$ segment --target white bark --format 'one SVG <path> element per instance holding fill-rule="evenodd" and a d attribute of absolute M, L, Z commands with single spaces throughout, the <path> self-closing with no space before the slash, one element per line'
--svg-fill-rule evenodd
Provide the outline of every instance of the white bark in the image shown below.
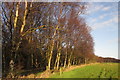
<path fill-rule="evenodd" d="M 16 7 L 16 12 L 14 22 L 14 29 L 16 29 L 17 25 L 16 27 L 17 23 L 18 17 L 19 6 L 20 2 L 19 1 Z"/>
<path fill-rule="evenodd" d="M 21 28 L 20 33 L 22 33 L 24 29 L 26 22 L 26 17 L 28 9 L 27 8 L 27 1 L 25 0 L 25 10 L 23 19 L 23 23 Z"/>
<path fill-rule="evenodd" d="M 61 52 L 61 45 L 58 50 L 58 54 L 57 61 L 57 68 L 56 66 L 57 70 L 59 69 L 59 65 Z"/>

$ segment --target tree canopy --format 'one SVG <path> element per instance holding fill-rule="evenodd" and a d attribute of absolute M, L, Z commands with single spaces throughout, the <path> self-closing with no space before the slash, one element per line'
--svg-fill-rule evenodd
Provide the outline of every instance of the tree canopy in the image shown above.
<path fill-rule="evenodd" d="M 86 23 L 85 18 L 81 16 L 85 14 L 87 6 L 87 3 L 79 2 L 80 3 L 72 2 L 62 2 L 58 3 L 50 2 L 10 2 L 5 2 L 1 4 L 2 11 L 2 15 L 1 20 L 2 18 L 2 51 L 3 55 L 2 56 L 3 76 L 6 77 L 9 73 L 13 71 L 17 72 L 21 70 L 24 70 L 39 69 L 39 71 L 49 70 L 53 69 L 55 70 L 59 70 L 61 66 L 62 67 L 68 67 L 71 65 L 77 65 L 81 64 L 86 63 L 93 60 L 94 54 L 94 44 L 93 39 L 90 33 L 91 33 L 91 29 Z M 11 61 L 13 61 L 14 65 L 13 69 L 11 69 L 10 64 Z M 14 75 L 16 74 L 15 72 Z"/>

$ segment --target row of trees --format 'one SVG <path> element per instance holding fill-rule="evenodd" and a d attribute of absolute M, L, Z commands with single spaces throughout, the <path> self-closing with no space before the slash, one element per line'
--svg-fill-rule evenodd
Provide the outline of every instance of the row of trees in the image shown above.
<path fill-rule="evenodd" d="M 6 2 L 2 3 L 1 7 L 2 9 L 2 18 L 1 16 L 2 22 L 2 60 L 3 76 L 6 77 L 11 71 L 24 70 L 37 69 L 37 68 L 41 70 L 50 70 L 52 69 L 59 70 L 60 67 L 68 67 L 71 65 L 77 65 L 81 64 L 86 63 L 89 61 L 93 60 L 94 55 L 93 48 L 94 44 L 93 39 L 90 33 L 91 31 L 90 27 L 87 25 L 85 20 L 83 16 L 87 7 L 87 3 L 82 3 L 84 2 L 78 3 L 72 3 L 66 2 L 54 3 L 46 2 L 48 3 L 40 2 L 29 2 L 25 1 L 27 2 L 12 2 L 8 3 Z M 14 67 L 11 70 L 11 62 Z"/>

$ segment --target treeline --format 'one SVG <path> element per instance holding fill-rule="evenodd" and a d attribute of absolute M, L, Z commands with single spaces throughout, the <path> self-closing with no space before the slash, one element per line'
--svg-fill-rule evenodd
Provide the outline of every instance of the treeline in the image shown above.
<path fill-rule="evenodd" d="M 95 60 L 94 52 L 93 48 L 94 44 L 93 39 L 90 33 L 91 32 L 91 28 L 87 25 L 84 16 L 86 11 L 87 5 L 87 3 L 79 2 L 80 3 L 75 3 L 63 2 L 65 3 L 59 2 L 61 3 L 40 2 L 34 3 L 36 2 L 13 2 L 7 3 L 9 2 L 5 2 L 1 4 L 2 13 L 2 17 L 1 15 L 2 23 L 2 63 L 3 77 L 7 77 L 9 74 L 13 72 L 13 75 L 19 71 L 26 70 L 38 69 L 42 71 L 47 70 L 52 70 L 50 69 L 59 70 L 61 66 L 65 68 L 70 66 L 71 65 L 77 65 L 92 62 L 96 61 Z"/>
<path fill-rule="evenodd" d="M 96 57 L 96 62 L 105 63 L 120 63 L 120 59 L 111 58 L 107 57 L 109 58 L 106 58 L 96 56 L 97 58 Z"/>

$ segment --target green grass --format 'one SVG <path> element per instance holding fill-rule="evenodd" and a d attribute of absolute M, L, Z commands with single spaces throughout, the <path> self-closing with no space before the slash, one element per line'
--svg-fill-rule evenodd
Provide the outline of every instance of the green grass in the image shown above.
<path fill-rule="evenodd" d="M 60 75 L 60 73 L 57 73 L 51 76 L 50 78 L 118 78 L 118 63 L 99 63 L 101 64 L 96 64 L 90 65 L 75 69 L 70 71 L 64 72 Z"/>

